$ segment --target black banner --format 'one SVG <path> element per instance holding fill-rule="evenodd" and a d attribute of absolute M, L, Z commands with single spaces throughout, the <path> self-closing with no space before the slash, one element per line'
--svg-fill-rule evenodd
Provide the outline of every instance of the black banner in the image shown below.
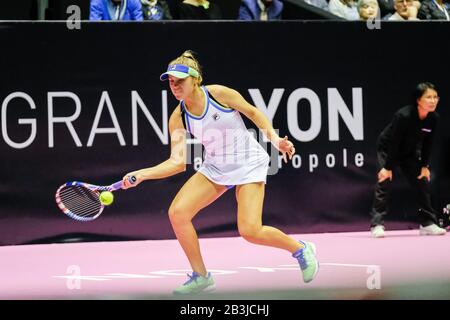
<path fill-rule="evenodd" d="M 285 21 L 270 23 L 247 23 L 243 22 L 81 23 L 78 30 L 65 23 L 0 23 L 0 37 L 2 44 L 0 100 L 1 104 L 0 241 L 1 245 L 55 241 L 59 238 L 77 240 L 96 235 L 103 239 L 159 239 L 174 238 L 167 216 L 167 210 L 175 194 L 199 164 L 198 146 L 191 145 L 193 165 L 185 173 L 163 180 L 147 182 L 132 190 L 117 192 L 115 202 L 98 220 L 88 223 L 76 222 L 64 216 L 55 205 L 54 196 L 56 189 L 65 182 L 76 180 L 102 185 L 120 180 L 125 173 L 158 164 L 169 156 L 167 119 L 177 104 L 166 84 L 158 80 L 169 62 L 187 49 L 193 49 L 204 67 L 204 84 L 221 84 L 237 89 L 248 101 L 264 111 L 282 136 L 287 135 L 295 142 L 297 153 L 292 162 L 284 165 L 271 150 L 272 161 L 265 199 L 264 223 L 274 225 L 290 233 L 367 230 L 375 175 L 375 140 L 397 109 L 409 103 L 412 90 L 421 81 L 431 81 L 439 88 L 441 124 L 432 157 L 432 184 L 436 208 L 447 203 L 450 184 L 448 118 L 447 66 L 440 58 L 449 56 L 450 50 L 439 38 L 450 30 L 447 23 L 388 23 L 372 26 L 362 22 L 305 22 Z M 200 236 L 210 237 L 236 235 L 236 208 L 234 192 L 230 191 L 194 219 Z M 389 223 L 399 222 L 402 227 L 415 220 L 415 205 L 404 180 L 396 179 L 392 212 L 387 218 Z M 260 139 L 262 146 L 269 147 L 267 143 Z M 249 129 L 255 127 L 247 121 Z"/>

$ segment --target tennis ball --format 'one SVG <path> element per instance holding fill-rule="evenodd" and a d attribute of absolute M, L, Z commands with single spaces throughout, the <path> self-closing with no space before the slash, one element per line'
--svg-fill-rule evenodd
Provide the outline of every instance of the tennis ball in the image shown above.
<path fill-rule="evenodd" d="M 102 204 L 107 206 L 112 204 L 114 200 L 114 194 L 108 191 L 105 191 L 100 193 L 100 201 Z"/>

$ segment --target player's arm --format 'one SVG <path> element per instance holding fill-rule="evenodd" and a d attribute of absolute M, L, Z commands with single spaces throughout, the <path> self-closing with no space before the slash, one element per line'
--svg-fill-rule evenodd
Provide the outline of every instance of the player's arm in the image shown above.
<path fill-rule="evenodd" d="M 170 143 L 171 151 L 170 157 L 166 160 L 158 165 L 128 173 L 123 179 L 125 189 L 131 186 L 135 186 L 141 182 L 147 180 L 161 179 L 186 171 L 186 132 L 182 123 L 180 107 L 178 106 L 172 114 L 169 120 Z M 137 181 L 132 185 L 128 181 L 128 176 L 135 176 Z"/>
<path fill-rule="evenodd" d="M 226 106 L 234 109 L 242 113 L 254 123 L 264 134 L 278 150 L 283 153 L 284 159 L 286 154 L 291 158 L 295 152 L 295 149 L 292 142 L 288 140 L 287 136 L 281 139 L 275 131 L 272 125 L 264 113 L 262 112 L 254 106 L 247 102 L 239 92 L 233 89 L 219 85 L 212 85 L 207 87 L 213 96 Z"/>

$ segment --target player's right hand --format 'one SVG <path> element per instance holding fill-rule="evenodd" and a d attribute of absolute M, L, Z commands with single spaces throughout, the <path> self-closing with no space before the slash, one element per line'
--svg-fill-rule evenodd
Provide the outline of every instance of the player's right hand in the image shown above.
<path fill-rule="evenodd" d="M 139 171 L 135 171 L 133 172 L 128 173 L 122 178 L 123 184 L 122 189 L 127 189 L 132 187 L 136 187 L 139 183 L 143 181 L 141 174 L 140 175 Z M 134 183 L 131 183 L 130 181 L 130 177 L 131 177 L 134 176 L 136 180 Z"/>
<path fill-rule="evenodd" d="M 393 174 L 392 176 L 392 170 L 388 170 L 384 168 L 382 168 L 378 173 L 378 182 L 380 183 L 388 179 L 391 181 L 392 181 Z"/>

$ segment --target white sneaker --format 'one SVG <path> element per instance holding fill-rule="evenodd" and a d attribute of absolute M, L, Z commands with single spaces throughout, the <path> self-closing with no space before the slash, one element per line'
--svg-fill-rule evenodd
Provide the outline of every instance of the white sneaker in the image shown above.
<path fill-rule="evenodd" d="M 420 226 L 420 235 L 444 235 L 446 234 L 446 230 L 442 228 L 441 228 L 435 224 L 432 224 L 426 227 Z"/>
<path fill-rule="evenodd" d="M 174 290 L 173 294 L 177 295 L 190 294 L 197 294 L 201 292 L 209 292 L 215 290 L 215 283 L 210 272 L 209 271 L 206 277 L 201 276 L 201 275 L 194 271 L 191 276 L 188 273 L 189 280 L 179 287 Z"/>
<path fill-rule="evenodd" d="M 371 228 L 372 237 L 377 238 L 381 238 L 385 237 L 385 227 L 382 225 L 376 225 L 376 226 Z"/>
<path fill-rule="evenodd" d="M 299 241 L 304 247 L 298 250 L 291 255 L 297 259 L 299 264 L 302 271 L 303 279 L 305 283 L 311 282 L 316 276 L 319 270 L 319 263 L 316 257 L 316 248 L 314 244 L 310 242 Z"/>

